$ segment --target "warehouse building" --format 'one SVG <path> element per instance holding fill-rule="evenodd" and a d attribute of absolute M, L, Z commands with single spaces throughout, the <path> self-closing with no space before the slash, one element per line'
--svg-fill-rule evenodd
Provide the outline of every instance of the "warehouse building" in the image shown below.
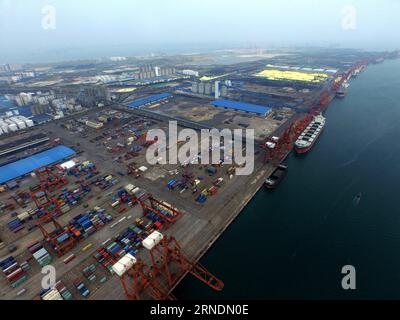
<path fill-rule="evenodd" d="M 20 139 L 16 141 L 5 144 L 0 145 L 0 157 L 5 156 L 29 149 L 45 143 L 49 141 L 51 139 L 44 134 L 36 134 L 30 136 L 26 138 Z"/>
<path fill-rule="evenodd" d="M 70 157 L 76 154 L 75 151 L 65 146 L 58 146 L 42 152 L 41 152 L 27 158 L 20 160 L 14 162 L 0 167 L 0 184 L 3 184 L 15 179 L 26 175 L 41 167 L 51 165 L 58 162 Z"/>
<path fill-rule="evenodd" d="M 238 111 L 244 111 L 242 112 L 252 113 L 256 114 L 260 116 L 266 116 L 272 111 L 271 107 L 256 105 L 247 103 L 228 100 L 216 100 L 210 103 L 210 104 L 216 107 L 222 107 L 226 109 L 230 109 Z"/>
<path fill-rule="evenodd" d="M 104 124 L 101 122 L 86 121 L 86 126 L 87 126 L 94 129 L 98 129 L 102 128 Z"/>
<path fill-rule="evenodd" d="M 136 101 L 128 105 L 129 107 L 134 108 L 139 108 L 148 105 L 158 102 L 167 100 L 168 98 L 172 97 L 172 94 L 168 93 L 164 93 L 160 94 L 148 97 L 147 98 Z"/>

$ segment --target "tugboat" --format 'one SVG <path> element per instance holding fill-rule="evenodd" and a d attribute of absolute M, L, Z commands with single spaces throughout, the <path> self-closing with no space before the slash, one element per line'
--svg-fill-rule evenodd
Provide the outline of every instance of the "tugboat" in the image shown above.
<path fill-rule="evenodd" d="M 275 189 L 284 178 L 286 176 L 288 168 L 286 165 L 280 164 L 277 169 L 273 172 L 269 178 L 267 178 L 264 184 L 267 189 Z"/>
<path fill-rule="evenodd" d="M 353 205 L 356 206 L 358 206 L 360 202 L 362 197 L 362 193 L 361 192 L 357 194 L 355 198 L 354 196 L 353 203 Z"/>

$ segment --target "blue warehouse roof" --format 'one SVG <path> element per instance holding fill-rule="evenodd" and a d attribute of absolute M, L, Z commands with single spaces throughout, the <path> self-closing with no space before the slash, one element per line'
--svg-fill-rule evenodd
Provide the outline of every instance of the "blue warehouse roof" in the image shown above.
<path fill-rule="evenodd" d="M 168 93 L 161 93 L 163 94 L 154 95 L 141 100 L 138 100 L 128 105 L 128 106 L 132 108 L 137 108 L 146 105 L 146 104 L 155 102 L 172 96 L 172 94 Z"/>
<path fill-rule="evenodd" d="M 73 155 L 77 152 L 65 146 L 58 146 L 53 148 L 39 153 L 24 159 L 20 160 L 14 162 L 0 167 L 0 184 L 3 184 L 9 181 L 25 175 L 32 172 L 37 169 L 41 167 L 50 165 L 60 161 Z"/>
<path fill-rule="evenodd" d="M 6 96 L 0 96 L 0 109 L 3 109 L 0 111 L 8 111 L 8 110 L 13 108 L 14 107 L 12 102 L 6 98 L 4 97 Z"/>
<path fill-rule="evenodd" d="M 52 116 L 51 116 L 47 114 L 39 114 L 41 115 L 36 115 L 31 118 L 31 119 L 35 124 L 39 124 L 50 121 L 51 119 L 52 121 Z"/>
<path fill-rule="evenodd" d="M 215 106 L 216 107 L 222 107 L 231 109 L 236 110 L 248 112 L 264 115 L 268 114 L 271 110 L 271 108 L 269 107 L 240 102 L 233 101 L 229 100 L 217 100 L 210 103 L 210 104 Z"/>

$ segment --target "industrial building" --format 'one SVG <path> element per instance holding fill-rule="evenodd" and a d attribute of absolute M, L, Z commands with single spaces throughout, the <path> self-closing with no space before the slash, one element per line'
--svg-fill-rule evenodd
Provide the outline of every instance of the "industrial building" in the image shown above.
<path fill-rule="evenodd" d="M 32 121 L 36 124 L 42 124 L 50 121 L 54 118 L 53 117 L 47 114 L 39 114 L 41 115 L 36 115 L 32 117 Z"/>
<path fill-rule="evenodd" d="M 214 83 L 210 82 L 193 82 L 191 88 L 191 92 L 196 95 L 196 94 L 208 96 L 214 96 L 215 99 L 220 99 L 218 98 L 222 96 L 225 97 L 228 95 L 228 89 L 226 83 L 225 85 L 221 85 L 220 81 L 215 81 Z"/>
<path fill-rule="evenodd" d="M 18 178 L 30 173 L 39 168 L 50 165 L 56 163 L 73 155 L 75 155 L 75 151 L 65 146 L 58 146 L 53 148 L 39 153 L 29 157 L 0 167 L 0 184 L 3 184 L 14 179 Z"/>
<path fill-rule="evenodd" d="M 176 71 L 175 68 L 169 67 L 162 67 L 150 65 L 146 65 L 146 66 L 141 67 L 139 72 L 136 76 L 137 80 L 143 80 L 155 78 L 163 76 L 170 76 L 174 75 Z"/>
<path fill-rule="evenodd" d="M 13 117 L 0 119 L 0 135 L 11 132 L 14 132 L 20 130 L 25 129 L 28 127 L 32 127 L 34 124 L 32 120 L 22 116 L 15 116 Z"/>
<path fill-rule="evenodd" d="M 160 94 L 148 97 L 147 98 L 136 101 L 128 105 L 129 107 L 134 108 L 139 108 L 143 106 L 157 102 L 166 100 L 171 97 L 172 97 L 172 94 L 168 93 L 164 93 Z"/>
<path fill-rule="evenodd" d="M 77 100 L 82 106 L 87 107 L 92 107 L 97 106 L 98 103 L 110 101 L 110 94 L 107 88 L 108 87 L 103 86 L 99 85 L 101 86 L 87 86 L 81 89 L 77 97 Z"/>
<path fill-rule="evenodd" d="M 254 113 L 260 116 L 266 116 L 272 111 L 271 107 L 256 105 L 247 103 L 239 102 L 228 100 L 216 100 L 210 103 L 210 104 L 216 107 L 221 107 L 238 111 L 242 111 L 250 113 Z"/>
<path fill-rule="evenodd" d="M 192 76 L 197 77 L 199 76 L 199 72 L 194 70 L 186 69 L 184 70 L 182 70 L 182 74 Z"/>
<path fill-rule="evenodd" d="M 91 128 L 95 129 L 99 129 L 103 127 L 103 123 L 100 122 L 86 121 L 86 125 Z"/>
<path fill-rule="evenodd" d="M 0 157 L 8 155 L 25 150 L 31 148 L 32 148 L 47 142 L 50 140 L 49 137 L 44 134 L 35 134 L 35 135 L 10 143 L 4 144 L 0 146 Z"/>

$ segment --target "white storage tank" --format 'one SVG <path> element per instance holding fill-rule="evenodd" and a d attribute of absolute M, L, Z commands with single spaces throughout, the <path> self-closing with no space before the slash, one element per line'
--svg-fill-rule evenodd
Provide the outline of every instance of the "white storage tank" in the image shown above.
<path fill-rule="evenodd" d="M 20 129 L 21 130 L 26 128 L 26 127 L 25 123 L 18 118 L 16 117 L 11 118 L 11 120 L 17 125 L 18 129 Z"/>
<path fill-rule="evenodd" d="M 25 122 L 28 127 L 30 127 L 34 126 L 34 122 L 30 119 L 26 119 L 26 121 Z"/>
<path fill-rule="evenodd" d="M 8 124 L 4 123 L 6 122 L 0 121 L 0 126 L 2 130 L 4 133 L 8 133 L 9 129 L 8 128 Z"/>
<path fill-rule="evenodd" d="M 27 121 L 28 119 L 27 118 L 23 116 L 20 116 L 18 117 L 20 121 L 24 123 L 26 129 L 27 126 L 28 128 Z"/>
<path fill-rule="evenodd" d="M 25 122 L 21 121 L 17 123 L 19 129 L 25 129 L 26 127 L 26 126 Z"/>
<path fill-rule="evenodd" d="M 8 122 L 8 127 L 9 131 L 14 132 L 18 130 L 18 128 L 16 124 L 11 122 L 12 121 Z"/>

